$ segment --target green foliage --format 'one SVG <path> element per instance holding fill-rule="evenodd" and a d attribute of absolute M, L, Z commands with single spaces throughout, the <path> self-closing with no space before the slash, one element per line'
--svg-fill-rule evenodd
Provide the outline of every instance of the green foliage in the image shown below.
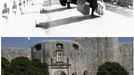
<path fill-rule="evenodd" d="M 46 63 L 41 63 L 41 61 L 37 59 L 33 59 L 31 62 L 27 57 L 18 57 L 16 58 L 11 61 L 11 65 L 12 75 L 49 75 L 48 71 L 48 67 Z"/>
<path fill-rule="evenodd" d="M 33 66 L 39 69 L 37 70 L 40 70 L 40 74 L 43 75 L 49 75 L 48 69 L 48 65 L 45 63 L 40 63 L 42 62 L 38 59 L 33 59 L 32 62 Z"/>
<path fill-rule="evenodd" d="M 11 63 L 6 59 L 3 57 L 2 58 L 2 68 L 1 72 L 2 70 L 2 75 L 49 75 L 48 69 L 48 65 L 45 63 L 40 63 L 42 62 L 38 59 L 34 59 L 31 61 L 26 57 L 18 57 L 12 60 Z"/>
<path fill-rule="evenodd" d="M 41 63 L 39 67 L 40 70 L 43 74 L 48 75 L 49 75 L 48 69 L 48 65 L 45 63 Z"/>
<path fill-rule="evenodd" d="M 9 75 L 10 73 L 10 63 L 6 58 L 2 57 L 1 62 L 2 60 L 1 68 L 2 66 L 2 71 L 1 69 L 2 73 L 1 71 L 2 75 Z"/>
<path fill-rule="evenodd" d="M 27 70 L 31 65 L 31 63 L 29 59 L 25 57 L 18 57 L 14 59 L 11 61 L 11 67 L 13 75 L 25 75 L 23 74 L 29 70 Z"/>
<path fill-rule="evenodd" d="M 120 63 L 114 62 L 107 62 L 99 66 L 98 70 L 97 75 L 129 75 L 129 74 L 124 67 L 119 64 Z"/>
<path fill-rule="evenodd" d="M 38 67 L 41 63 L 42 62 L 38 59 L 33 59 L 32 61 L 32 65 L 36 67 Z"/>

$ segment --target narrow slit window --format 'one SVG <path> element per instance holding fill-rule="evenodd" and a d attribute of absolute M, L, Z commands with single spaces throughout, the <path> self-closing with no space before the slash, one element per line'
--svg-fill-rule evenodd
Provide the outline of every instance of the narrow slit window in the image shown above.
<path fill-rule="evenodd" d="M 77 44 L 73 44 L 73 49 L 75 50 L 79 50 L 79 46 Z"/>
<path fill-rule="evenodd" d="M 41 49 L 41 44 L 37 44 L 35 47 L 36 51 L 42 50 Z"/>
<path fill-rule="evenodd" d="M 59 50 L 63 49 L 63 44 L 59 43 L 56 44 L 56 49 L 60 49 Z"/>

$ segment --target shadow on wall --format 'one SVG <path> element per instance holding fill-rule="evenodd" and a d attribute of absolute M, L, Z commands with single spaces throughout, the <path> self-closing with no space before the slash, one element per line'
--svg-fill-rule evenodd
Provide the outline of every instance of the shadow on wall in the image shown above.
<path fill-rule="evenodd" d="M 61 19 L 56 20 L 47 22 L 41 22 L 38 24 L 36 24 L 36 27 L 40 27 L 41 28 L 46 29 L 57 26 L 68 24 L 76 22 L 79 22 L 85 20 L 94 19 L 99 17 L 100 16 L 95 16 L 93 17 L 89 15 L 85 16 L 75 16 L 67 18 Z"/>

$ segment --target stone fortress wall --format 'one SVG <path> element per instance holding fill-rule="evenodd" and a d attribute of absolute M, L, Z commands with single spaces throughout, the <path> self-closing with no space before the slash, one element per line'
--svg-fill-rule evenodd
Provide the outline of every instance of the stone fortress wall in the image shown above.
<path fill-rule="evenodd" d="M 51 58 L 56 60 L 56 50 L 57 50 L 56 46 L 57 42 L 59 44 L 63 44 L 64 62 L 67 62 L 67 58 L 69 59 L 69 63 L 70 65 L 68 70 L 63 69 L 64 72 L 68 74 L 66 75 L 70 75 L 75 72 L 79 75 L 82 75 L 84 71 L 88 71 L 90 74 L 88 75 L 95 75 L 95 74 L 97 71 L 98 66 L 107 61 L 113 61 L 118 62 L 126 68 L 129 73 L 129 75 L 133 75 L 133 54 L 133 43 L 118 44 L 118 38 L 103 38 L 105 37 L 100 38 L 96 38 L 92 37 L 94 38 L 76 38 L 72 41 L 73 40 L 57 40 L 43 41 L 36 44 L 32 46 L 31 50 L 29 49 L 10 48 L 2 48 L 2 56 L 5 57 L 10 60 L 16 57 L 21 56 L 25 56 L 30 58 L 30 59 L 34 58 L 38 58 L 39 59 L 43 62 L 47 62 L 50 65 L 51 65 Z M 50 75 L 54 75 L 55 72 L 59 70 L 60 69 L 53 69 L 52 71 L 51 67 L 49 67 L 49 69 Z"/>
<path fill-rule="evenodd" d="M 121 59 L 121 64 L 126 68 L 130 75 L 133 75 L 133 52 L 134 44 L 132 43 L 122 43 L 124 44 L 120 44 L 119 49 L 120 49 Z"/>
<path fill-rule="evenodd" d="M 10 61 L 15 58 L 18 57 L 22 56 L 27 57 L 30 59 L 31 59 L 31 49 L 29 48 L 2 48 L 1 55 L 2 53 L 2 57 L 4 57 Z"/>

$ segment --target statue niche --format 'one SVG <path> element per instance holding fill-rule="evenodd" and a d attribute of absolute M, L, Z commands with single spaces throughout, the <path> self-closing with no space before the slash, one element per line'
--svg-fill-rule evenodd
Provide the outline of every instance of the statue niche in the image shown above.
<path fill-rule="evenodd" d="M 70 65 L 69 62 L 69 58 L 68 58 L 64 56 L 64 52 L 63 49 L 64 51 L 63 44 L 59 43 L 57 45 L 56 43 L 56 48 L 55 53 L 56 51 L 56 56 L 52 57 L 51 60 L 51 68 L 56 69 L 68 69 Z"/>

